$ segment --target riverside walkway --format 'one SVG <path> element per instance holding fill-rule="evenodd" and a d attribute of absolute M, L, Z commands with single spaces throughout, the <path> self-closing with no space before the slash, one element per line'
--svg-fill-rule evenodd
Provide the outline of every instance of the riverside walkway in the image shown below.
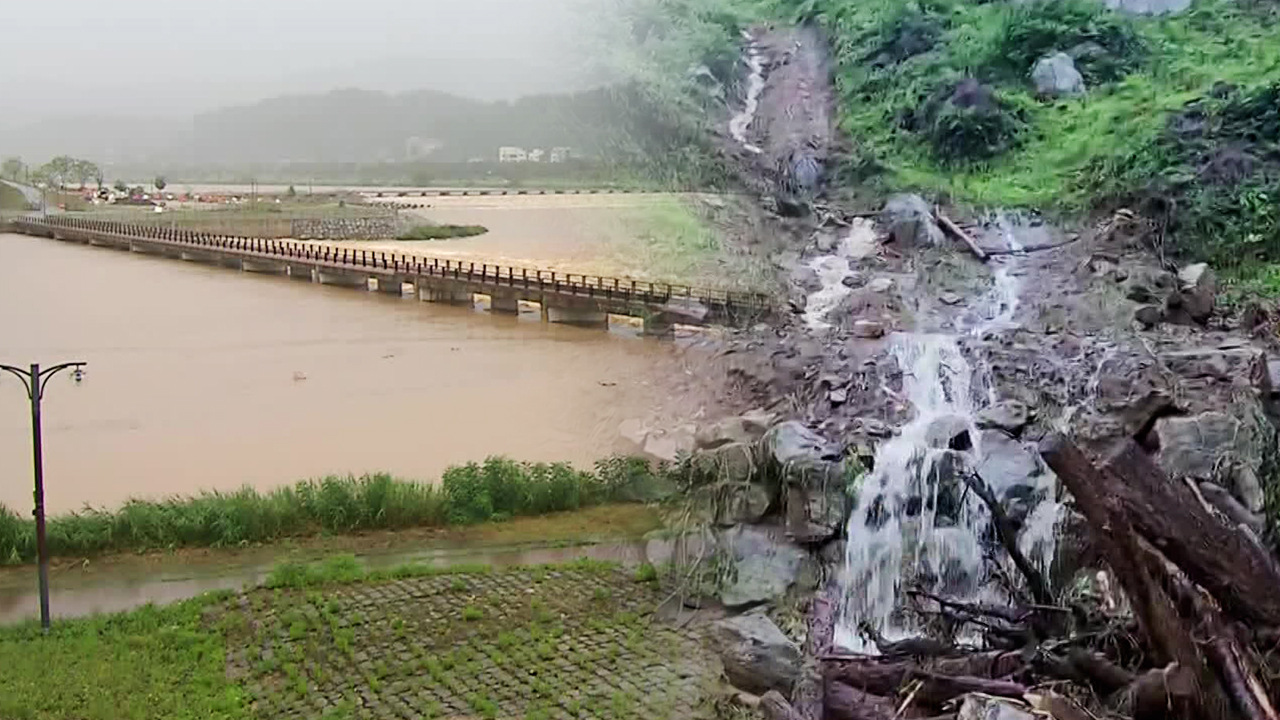
<path fill-rule="evenodd" d="M 490 311 L 516 313 L 521 302 L 538 304 L 545 321 L 607 328 L 610 315 L 642 318 L 646 335 L 668 335 L 676 325 L 739 325 L 753 322 L 770 314 L 770 301 L 766 295 L 691 288 L 687 286 L 426 257 L 337 247 L 318 243 L 218 235 L 194 231 L 61 216 L 24 216 L 9 219 L 7 228 L 21 233 L 217 265 L 244 271 L 285 275 L 306 281 L 379 291 L 395 295 L 412 295 L 423 301 L 471 305 L 476 294 L 490 297 Z"/>

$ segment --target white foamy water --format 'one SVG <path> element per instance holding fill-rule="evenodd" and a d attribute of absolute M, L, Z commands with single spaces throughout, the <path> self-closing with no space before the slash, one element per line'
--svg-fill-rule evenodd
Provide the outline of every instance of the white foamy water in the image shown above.
<path fill-rule="evenodd" d="M 820 289 L 809 295 L 805 303 L 804 320 L 811 330 L 820 330 L 832 327 L 827 317 L 852 290 L 843 281 L 854 273 L 849 262 L 866 258 L 875 252 L 878 244 L 874 224 L 868 219 L 855 219 L 846 235 L 840 240 L 833 254 L 818 256 L 808 261 L 808 266 L 815 271 L 821 284 Z"/>
<path fill-rule="evenodd" d="M 750 34 L 744 30 L 742 37 L 748 43 L 746 51 L 749 71 L 744 109 L 731 119 L 729 126 L 731 136 L 748 151 L 757 154 L 761 153 L 762 149 L 747 140 L 746 133 L 753 121 L 759 106 L 759 98 L 765 86 L 764 72 L 765 58 L 759 47 Z"/>
<path fill-rule="evenodd" d="M 962 352 L 955 336 L 936 334 L 900 334 L 893 336 L 893 352 L 903 373 L 903 394 L 912 406 L 914 418 L 877 449 L 873 471 L 863 480 L 847 528 L 848 544 L 840 579 L 842 599 L 835 644 L 850 651 L 876 655 L 875 636 L 890 642 L 920 634 L 919 622 L 906 607 L 906 591 L 915 588 L 961 601 L 1004 601 L 991 576 L 991 554 L 983 551 L 991 517 L 984 503 L 966 488 L 960 474 L 978 466 L 985 455 L 976 423 L 975 394 L 994 402 L 996 393 L 982 363 L 975 369 Z M 1055 550 L 1055 530 L 1062 506 L 1056 501 L 1056 478 L 1047 469 L 1030 479 L 984 479 L 1000 499 L 1016 484 L 1028 484 L 1017 489 L 1039 499 L 1024 520 L 1017 543 L 1028 559 L 1047 571 Z M 978 316 L 962 323 L 962 331 L 975 337 L 1013 324 L 1021 281 L 1003 263 L 995 270 L 991 291 L 974 306 Z M 961 451 L 948 449 L 948 442 L 966 429 L 973 448 Z M 993 553 L 1010 577 L 1018 577 L 1003 549 Z"/>

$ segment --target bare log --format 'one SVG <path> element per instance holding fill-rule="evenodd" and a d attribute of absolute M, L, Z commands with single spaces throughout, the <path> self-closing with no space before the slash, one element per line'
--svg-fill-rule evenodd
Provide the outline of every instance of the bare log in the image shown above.
<path fill-rule="evenodd" d="M 1246 720 L 1277 720 L 1276 711 L 1256 675 L 1248 665 L 1238 647 L 1229 638 L 1218 638 L 1207 644 L 1206 653 L 1218 674 L 1236 711 Z"/>
<path fill-rule="evenodd" d="M 965 243 L 976 258 L 982 261 L 986 261 L 988 257 L 987 253 L 961 228 L 939 210 L 935 210 L 935 216 L 940 227 L 949 234 Z"/>
<path fill-rule="evenodd" d="M 921 705 L 932 707 L 940 707 L 946 702 L 965 693 L 976 692 L 1000 697 L 1021 698 L 1029 689 L 1024 685 L 1009 681 L 968 676 L 950 676 L 916 669 L 910 674 L 923 683 L 916 694 L 916 702 Z"/>
<path fill-rule="evenodd" d="M 1184 484 L 1172 482 L 1137 444 L 1131 441 L 1123 444 L 1105 466 L 1119 481 L 1112 490 L 1121 501 L 1137 529 L 1195 582 L 1209 591 L 1232 617 L 1265 625 L 1280 625 L 1280 573 L 1266 553 L 1246 536 L 1207 511 Z"/>
<path fill-rule="evenodd" d="M 771 690 L 760 698 L 759 709 L 767 720 L 805 720 L 787 701 L 777 690 Z"/>
<path fill-rule="evenodd" d="M 871 694 L 888 696 L 893 695 L 918 671 L 947 676 L 971 676 L 979 678 L 994 678 L 1007 677 L 1025 668 L 1025 662 L 1019 652 L 986 651 L 956 657 L 938 658 L 922 663 L 912 660 L 885 661 L 873 658 L 840 661 L 828 663 L 828 679 L 837 681 Z"/>
<path fill-rule="evenodd" d="M 1068 651 L 1066 660 L 1080 675 L 1088 679 L 1090 685 L 1101 695 L 1109 695 L 1131 684 L 1135 679 L 1133 673 L 1116 665 L 1099 653 L 1080 648 L 1073 648 Z"/>
<path fill-rule="evenodd" d="M 1026 580 L 1029 589 L 1036 602 L 1045 605 L 1053 605 L 1054 598 L 1044 578 L 1037 568 L 1028 561 L 1017 545 L 1017 534 L 1003 507 L 985 481 L 974 473 L 962 473 L 963 480 L 983 501 L 988 506 L 1000 540 L 1016 566 Z"/>
<path fill-rule="evenodd" d="M 829 664 L 827 674 L 828 682 L 837 681 L 859 690 L 876 695 L 893 695 L 905 682 L 915 663 L 907 661 L 889 663 L 879 662 L 873 659 L 862 660 L 842 661 Z"/>
<path fill-rule="evenodd" d="M 890 720 L 894 717 L 896 709 L 892 699 L 863 692 L 838 681 L 828 680 L 826 687 L 825 705 L 828 718 L 832 720 Z"/>
<path fill-rule="evenodd" d="M 1117 707 L 1137 720 L 1153 720 L 1179 716 L 1190 717 L 1196 705 L 1197 685 L 1195 674 L 1191 669 L 1172 663 L 1164 668 L 1151 670 L 1139 676 L 1119 694 Z"/>

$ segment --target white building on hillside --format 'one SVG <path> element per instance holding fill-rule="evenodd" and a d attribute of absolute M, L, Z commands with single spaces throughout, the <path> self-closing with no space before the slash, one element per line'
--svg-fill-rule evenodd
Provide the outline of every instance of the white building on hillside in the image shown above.
<path fill-rule="evenodd" d="M 538 147 L 528 152 L 528 161 L 537 163 L 542 162 L 546 152 Z"/>
<path fill-rule="evenodd" d="M 521 163 L 528 161 L 528 154 L 525 149 L 520 147 L 508 146 L 499 147 L 499 163 Z"/>
<path fill-rule="evenodd" d="M 549 162 L 554 163 L 561 163 L 566 162 L 572 157 L 572 149 L 568 147 L 555 147 L 551 149 L 549 156 Z"/>

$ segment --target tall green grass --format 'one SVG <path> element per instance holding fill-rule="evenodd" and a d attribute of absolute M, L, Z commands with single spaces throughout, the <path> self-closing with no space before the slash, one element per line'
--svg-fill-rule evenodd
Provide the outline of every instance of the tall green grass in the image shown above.
<path fill-rule="evenodd" d="M 199 547 L 240 547 L 292 537 L 476 523 L 576 509 L 614 500 L 627 500 L 633 487 L 650 474 L 645 461 L 614 459 L 599 463 L 595 472 L 579 471 L 566 464 L 529 464 L 496 457 L 446 470 L 439 486 L 379 474 L 304 481 L 263 493 L 248 487 L 232 492 L 211 491 L 159 500 L 132 499 L 116 511 L 92 509 L 49 518 L 47 530 L 50 553 L 56 556 L 82 556 L 113 552 Z M 29 562 L 36 557 L 34 521 L 0 505 L 0 564 Z"/>

